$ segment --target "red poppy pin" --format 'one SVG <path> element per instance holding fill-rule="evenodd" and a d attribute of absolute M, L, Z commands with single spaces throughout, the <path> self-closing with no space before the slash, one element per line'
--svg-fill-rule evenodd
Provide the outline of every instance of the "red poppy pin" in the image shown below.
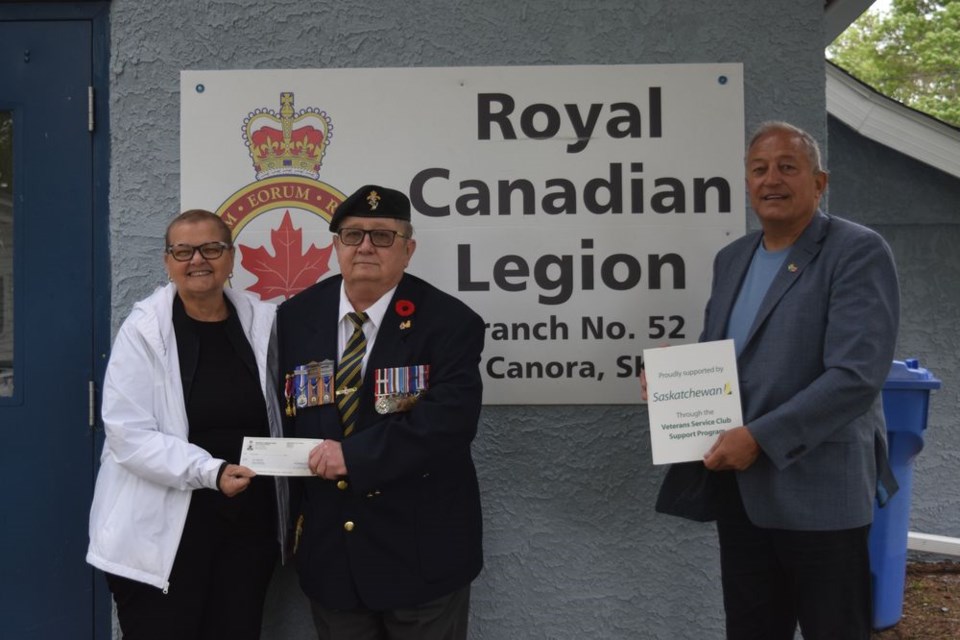
<path fill-rule="evenodd" d="M 415 306 L 410 300 L 400 299 L 395 304 L 395 312 L 401 317 L 408 318 L 400 323 L 400 329 L 402 330 L 411 328 L 412 322 L 409 318 L 415 311 Z"/>

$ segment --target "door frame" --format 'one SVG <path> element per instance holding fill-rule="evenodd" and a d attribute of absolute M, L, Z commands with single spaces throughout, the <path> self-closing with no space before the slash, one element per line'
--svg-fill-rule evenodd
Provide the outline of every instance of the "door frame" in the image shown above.
<path fill-rule="evenodd" d="M 93 458 L 91 486 L 99 469 L 99 458 L 104 438 L 100 409 L 101 389 L 111 341 L 111 276 L 109 246 L 109 144 L 109 0 L 80 1 L 68 3 L 58 2 L 21 2 L 11 3 L 0 1 L 0 21 L 88 21 L 91 28 L 91 64 L 95 126 L 92 134 L 92 234 L 93 286 L 91 303 L 93 316 L 92 350 L 94 362 L 90 363 L 94 378 L 95 400 L 91 454 Z M 96 571 L 92 571 L 93 589 L 93 626 L 90 637 L 96 640 L 106 640 L 112 637 L 111 598 L 105 582 Z"/>

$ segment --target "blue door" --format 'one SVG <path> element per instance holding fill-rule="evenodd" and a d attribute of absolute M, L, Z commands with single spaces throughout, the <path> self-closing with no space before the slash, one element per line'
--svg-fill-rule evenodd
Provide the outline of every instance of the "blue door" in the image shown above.
<path fill-rule="evenodd" d="M 87 521 L 98 451 L 94 395 L 100 357 L 96 357 L 94 275 L 94 137 L 89 106 L 93 83 L 92 23 L 88 20 L 4 20 L 9 14 L 0 13 L 0 444 L 0 468 L 4 478 L 0 498 L 0 637 L 21 639 L 102 638 L 109 635 L 109 610 L 101 578 L 86 563 Z"/>

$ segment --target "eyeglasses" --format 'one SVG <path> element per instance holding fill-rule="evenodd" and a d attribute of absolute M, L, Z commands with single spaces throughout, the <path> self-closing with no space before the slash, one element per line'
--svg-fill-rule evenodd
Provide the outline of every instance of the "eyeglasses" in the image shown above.
<path fill-rule="evenodd" d="M 166 248 L 166 252 L 175 260 L 181 262 L 186 262 L 191 260 L 198 250 L 203 259 L 212 260 L 220 258 L 225 250 L 231 247 L 227 242 L 217 241 L 195 246 L 187 244 L 180 244 L 170 245 Z"/>
<path fill-rule="evenodd" d="M 392 246 L 398 236 L 406 239 L 412 237 L 396 231 L 387 229 L 374 229 L 368 230 L 356 228 L 342 228 L 337 231 L 337 234 L 343 244 L 349 246 L 356 246 L 362 244 L 365 236 L 369 235 L 372 244 L 377 247 L 384 248 Z"/>

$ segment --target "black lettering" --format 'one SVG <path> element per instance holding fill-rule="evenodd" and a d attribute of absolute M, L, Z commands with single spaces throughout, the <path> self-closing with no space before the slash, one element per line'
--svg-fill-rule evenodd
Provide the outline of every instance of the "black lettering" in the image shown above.
<path fill-rule="evenodd" d="M 606 286 L 614 290 L 627 290 L 632 288 L 639 283 L 641 276 L 641 267 L 638 260 L 632 255 L 619 253 L 608 256 L 603 262 L 601 266 L 601 279 Z M 617 278 L 615 270 L 618 264 L 624 265 L 626 269 L 626 275 L 622 280 Z"/>
<path fill-rule="evenodd" d="M 589 254 L 583 254 L 581 258 L 581 271 L 582 275 L 581 288 L 584 290 L 593 290 L 594 286 L 594 264 L 593 255 Z M 593 249 L 593 240 L 588 238 L 581 239 L 581 249 Z"/>
<path fill-rule="evenodd" d="M 648 91 L 648 98 L 650 114 L 649 123 L 649 134 L 651 138 L 658 138 L 662 137 L 662 119 L 661 96 L 661 87 L 650 87 Z"/>
<path fill-rule="evenodd" d="M 428 204 L 425 199 L 423 193 L 427 181 L 436 178 L 441 178 L 445 180 L 449 180 L 449 170 L 441 168 L 429 168 L 421 171 L 415 175 L 411 181 L 410 190 L 410 194 L 411 204 L 413 208 L 423 215 L 431 217 L 444 217 L 450 215 L 450 211 L 449 206 L 435 207 Z"/>
<path fill-rule="evenodd" d="M 573 265 L 572 256 L 568 255 L 559 256 L 548 254 L 538 259 L 534 266 L 534 280 L 543 289 L 547 290 L 560 289 L 555 296 L 539 295 L 538 299 L 543 304 L 561 304 L 569 299 L 572 293 L 573 285 Z M 559 266 L 559 273 L 556 278 L 550 278 L 549 271 L 552 266 Z"/>
<path fill-rule="evenodd" d="M 473 189 L 473 191 L 461 192 L 456 201 L 456 209 L 459 214 L 465 216 L 469 216 L 477 214 L 482 215 L 490 215 L 490 198 L 489 189 L 485 183 L 479 180 L 465 180 L 460 183 L 461 190 Z"/>
<path fill-rule="evenodd" d="M 522 213 L 525 215 L 532 215 L 535 213 L 534 202 L 536 195 L 533 185 L 529 180 L 519 179 L 514 181 L 500 180 L 498 183 L 498 215 L 510 215 L 512 212 L 512 196 L 514 192 L 519 192 L 522 197 Z"/>
<path fill-rule="evenodd" d="M 638 107 L 632 103 L 624 102 L 610 104 L 611 112 L 620 111 L 624 112 L 624 116 L 612 117 L 607 121 L 607 132 L 610 137 L 615 139 L 630 138 L 640 138 L 642 134 L 641 126 L 642 122 L 641 115 Z"/>
<path fill-rule="evenodd" d="M 643 360 L 641 355 L 621 355 L 616 360 L 618 370 L 616 374 L 618 378 L 638 377 L 643 366 Z"/>
<path fill-rule="evenodd" d="M 571 181 L 559 178 L 547 180 L 545 184 L 547 188 L 559 187 L 561 191 L 544 194 L 541 205 L 544 212 L 551 215 L 564 213 L 569 214 L 577 214 L 577 193 L 576 188 Z"/>
<path fill-rule="evenodd" d="M 546 139 L 554 137 L 559 131 L 561 121 L 559 113 L 554 107 L 548 104 L 540 103 L 536 103 L 525 108 L 521 114 L 520 125 L 521 129 L 526 136 L 532 139 Z M 538 114 L 542 114 L 546 120 L 544 128 L 540 129 L 536 128 L 535 119 Z"/>
<path fill-rule="evenodd" d="M 598 177 L 590 180 L 585 184 L 583 198 L 586 209 L 592 213 L 597 214 L 611 212 L 618 214 L 622 213 L 622 177 L 621 173 L 622 165 L 618 163 L 611 163 L 609 167 L 610 181 Z M 601 190 L 605 190 L 608 194 L 607 202 L 603 205 L 599 201 L 598 195 Z"/>
<path fill-rule="evenodd" d="M 644 213 L 644 182 L 642 178 L 631 178 L 631 213 Z M 630 168 L 631 172 L 636 173 L 643 173 L 643 163 L 631 163 Z"/>
<path fill-rule="evenodd" d="M 694 178 L 694 213 L 706 213 L 706 200 L 708 188 L 715 188 L 717 195 L 717 202 L 718 212 L 725 213 L 729 213 L 731 209 L 730 198 L 730 185 L 725 179 L 718 177 L 708 179 L 700 178 Z"/>
<path fill-rule="evenodd" d="M 655 193 L 651 201 L 651 206 L 656 213 L 685 213 L 685 189 L 682 182 L 678 179 L 668 177 L 655 180 L 655 187 L 667 186 L 671 189 Z"/>
<path fill-rule="evenodd" d="M 579 110 L 575 104 L 568 104 L 564 105 L 577 138 L 576 142 L 567 145 L 567 153 L 577 153 L 585 149 L 589 142 L 599 117 L 603 105 L 599 103 L 590 104 L 587 121 L 583 121 Z"/>
<path fill-rule="evenodd" d="M 458 291 L 488 291 L 490 287 L 489 282 L 480 281 L 476 282 L 471 281 L 470 265 L 471 261 L 470 253 L 471 249 L 470 245 L 458 244 Z"/>
<path fill-rule="evenodd" d="M 582 339 L 603 339 L 603 319 L 599 315 L 595 320 L 588 316 L 582 316 Z"/>
<path fill-rule="evenodd" d="M 504 374 L 496 370 L 495 366 L 504 362 L 504 358 L 500 356 L 496 356 L 488 359 L 486 366 L 488 377 L 495 379 L 504 379 Z"/>
<path fill-rule="evenodd" d="M 508 116 L 513 112 L 515 105 L 513 98 L 508 94 L 496 93 L 478 94 L 478 140 L 491 140 L 492 123 L 498 125 L 504 140 L 515 140 L 517 137 Z M 495 102 L 502 108 L 496 112 L 491 111 L 491 107 Z"/>
<path fill-rule="evenodd" d="M 664 266 L 668 264 L 672 267 L 673 279 L 673 289 L 685 289 L 685 263 L 682 257 L 675 253 L 669 253 L 662 256 L 654 254 L 648 255 L 648 269 L 649 289 L 654 290 L 661 289 L 661 273 Z"/>
<path fill-rule="evenodd" d="M 513 255 L 507 255 L 498 259 L 494 266 L 494 282 L 502 289 L 506 291 L 522 291 L 526 289 L 526 282 L 510 282 L 506 278 L 526 278 L 529 274 L 529 268 L 526 262 L 521 256 Z"/>

